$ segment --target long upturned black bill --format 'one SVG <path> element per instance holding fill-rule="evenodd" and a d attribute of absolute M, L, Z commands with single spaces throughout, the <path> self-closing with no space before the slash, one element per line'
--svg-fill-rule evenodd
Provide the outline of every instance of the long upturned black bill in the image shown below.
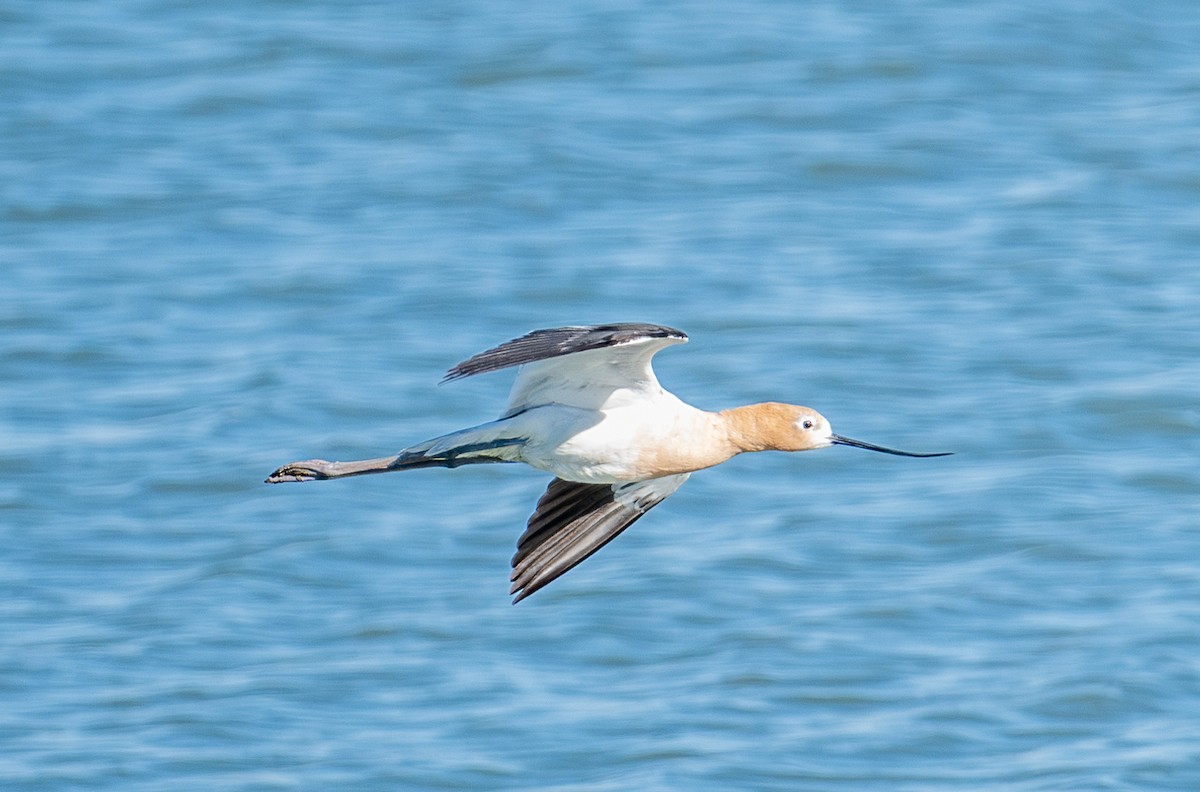
<path fill-rule="evenodd" d="M 889 454 L 910 457 L 937 457 L 951 455 L 953 452 L 923 453 L 916 453 L 892 449 L 856 440 L 837 435 L 832 435 L 831 439 L 834 445 L 845 445 Z"/>

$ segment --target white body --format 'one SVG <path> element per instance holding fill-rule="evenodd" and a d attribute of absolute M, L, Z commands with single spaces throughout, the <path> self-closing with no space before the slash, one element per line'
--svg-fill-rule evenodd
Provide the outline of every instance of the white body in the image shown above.
<path fill-rule="evenodd" d="M 521 367 L 502 417 L 496 421 L 458 431 L 406 449 L 405 453 L 420 452 L 430 457 L 512 439 L 521 441 L 498 450 L 489 447 L 486 453 L 526 464 L 566 480 L 593 483 L 623 483 L 693 471 L 710 465 L 714 449 L 724 449 L 728 442 L 718 415 L 690 406 L 661 387 L 649 363 L 654 353 L 677 339 L 647 338 L 636 342 L 529 363 Z"/>

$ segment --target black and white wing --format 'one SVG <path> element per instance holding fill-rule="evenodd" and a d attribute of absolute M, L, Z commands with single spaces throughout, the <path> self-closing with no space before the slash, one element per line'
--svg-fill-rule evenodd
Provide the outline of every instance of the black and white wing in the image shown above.
<path fill-rule="evenodd" d="M 676 329 L 647 323 L 616 323 L 610 324 L 537 330 L 476 355 L 450 369 L 443 382 L 515 366 L 521 366 L 504 414 L 511 415 L 533 406 L 554 403 L 597 410 L 612 403 L 615 394 L 623 393 L 634 399 L 657 395 L 662 391 L 651 365 L 652 356 L 665 346 L 687 342 L 686 334 Z"/>
<path fill-rule="evenodd" d="M 605 325 L 575 326 L 536 330 L 475 355 L 451 368 L 444 377 L 443 382 L 586 351 L 616 347 L 661 339 L 655 349 L 669 344 L 687 342 L 686 334 L 673 328 L 647 323 L 614 323 Z"/>
<path fill-rule="evenodd" d="M 688 473 L 621 484 L 593 484 L 554 479 L 540 500 L 524 534 L 519 538 L 517 551 L 512 560 L 511 594 L 515 594 L 514 604 L 527 597 L 567 572 L 611 541 L 645 513 L 676 491 L 687 478 Z"/>

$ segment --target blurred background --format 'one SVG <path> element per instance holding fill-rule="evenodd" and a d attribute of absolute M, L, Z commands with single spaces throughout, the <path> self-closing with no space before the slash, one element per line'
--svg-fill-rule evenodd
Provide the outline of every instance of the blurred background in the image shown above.
<path fill-rule="evenodd" d="M 191 2 L 17 0 L 0 5 L 0 779 L 3 789 L 1081 790 L 1200 789 L 1200 309 L 1200 7 L 1190 2 L 783 2 Z M 813 405 L 847 436 L 916 451 L 955 451 L 948 459 L 903 459 L 849 449 L 746 457 L 701 474 L 600 554 L 517 608 L 506 595 L 509 556 L 548 476 L 519 466 L 488 466 L 268 488 L 262 478 L 292 459 L 372 457 L 496 415 L 512 381 L 508 372 L 437 386 L 450 364 L 539 326 L 633 320 L 672 324 L 693 337 L 656 360 L 664 385 L 703 408 L 774 399 Z"/>

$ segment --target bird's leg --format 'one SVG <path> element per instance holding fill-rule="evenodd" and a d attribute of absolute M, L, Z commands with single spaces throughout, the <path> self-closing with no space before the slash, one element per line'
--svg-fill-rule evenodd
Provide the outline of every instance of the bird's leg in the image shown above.
<path fill-rule="evenodd" d="M 317 459 L 291 463 L 278 469 L 266 479 L 266 483 L 275 483 L 319 480 L 385 472 L 433 467 L 453 468 L 471 464 L 513 462 L 517 459 L 498 450 L 520 445 L 526 442 L 525 438 L 503 438 L 481 442 L 466 444 L 430 455 L 427 451 L 428 442 L 405 450 L 394 456 L 346 462 L 333 462 Z"/>
<path fill-rule="evenodd" d="M 308 481 L 384 472 L 400 469 L 397 465 L 402 456 L 390 456 L 379 458 L 346 462 L 333 462 L 317 459 L 291 463 L 278 469 L 266 479 L 266 483 L 276 483 L 300 481 Z"/>

